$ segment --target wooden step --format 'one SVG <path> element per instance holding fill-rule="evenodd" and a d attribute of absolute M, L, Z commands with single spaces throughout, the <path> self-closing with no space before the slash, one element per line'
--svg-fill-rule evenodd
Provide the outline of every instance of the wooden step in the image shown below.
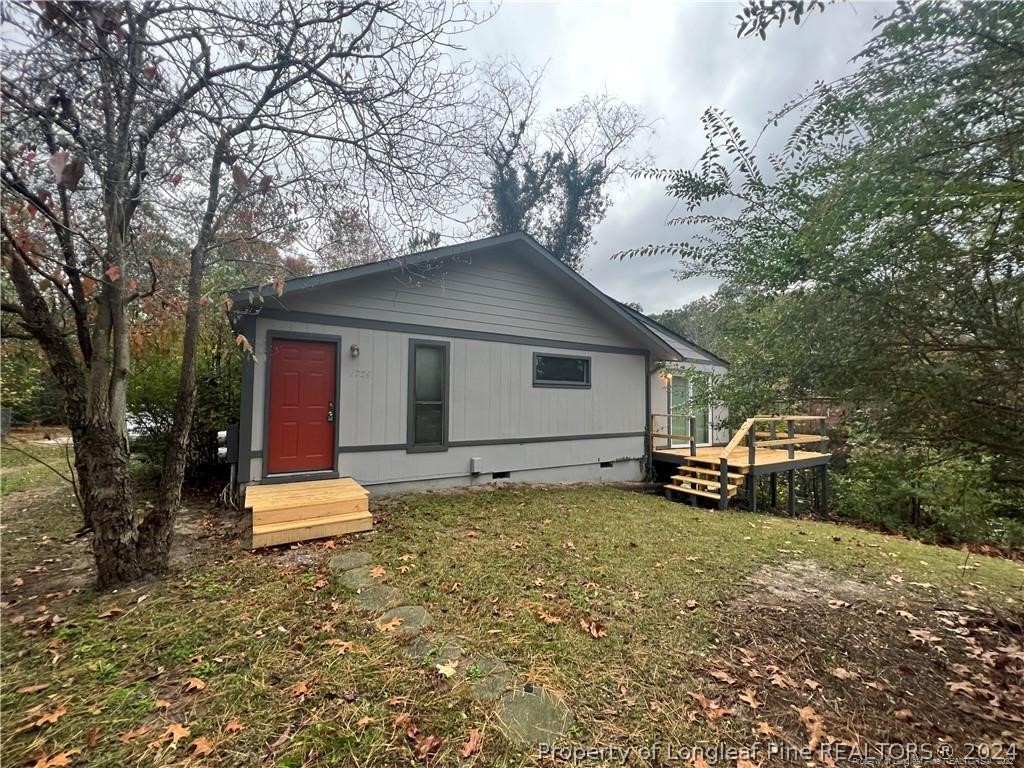
<path fill-rule="evenodd" d="M 680 484 L 685 484 L 690 483 L 706 487 L 711 490 L 719 490 L 720 484 L 717 480 L 713 480 L 701 477 L 678 475 L 674 475 L 670 478 Z M 736 484 L 726 484 L 727 489 L 736 489 L 740 486 Z"/>
<path fill-rule="evenodd" d="M 349 497 L 327 503 L 304 506 L 300 505 L 269 509 L 261 507 L 252 511 L 252 522 L 254 526 L 259 526 L 339 516 L 353 514 L 364 514 L 369 512 L 369 502 L 367 497 Z"/>
<path fill-rule="evenodd" d="M 720 468 L 716 469 L 710 469 L 705 467 L 693 465 L 683 465 L 679 467 L 681 472 L 712 476 L 716 478 L 720 477 Z M 730 480 L 742 481 L 746 477 L 742 474 L 732 472 L 728 472 L 726 477 Z"/>
<path fill-rule="evenodd" d="M 303 520 L 253 526 L 250 547 L 255 548 L 341 535 L 371 530 L 373 525 L 373 517 L 367 512 L 340 515 Z"/>
<path fill-rule="evenodd" d="M 668 484 L 664 486 L 665 489 L 685 494 L 689 494 L 715 500 L 720 500 L 720 494 L 689 488 L 680 487 L 675 485 Z M 726 496 L 731 497 L 735 495 L 734 491 L 730 491 Z"/>
<path fill-rule="evenodd" d="M 248 486 L 245 495 L 245 506 L 255 511 L 283 509 L 295 507 L 305 507 L 351 499 L 368 498 L 368 491 L 349 477 L 325 480 Z"/>

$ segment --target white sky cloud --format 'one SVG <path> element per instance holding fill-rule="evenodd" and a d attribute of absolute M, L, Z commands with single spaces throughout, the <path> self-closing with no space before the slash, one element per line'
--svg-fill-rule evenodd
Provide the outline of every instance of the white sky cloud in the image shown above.
<path fill-rule="evenodd" d="M 574 102 L 585 94 L 603 91 L 644 108 L 651 118 L 660 118 L 655 134 L 646 147 L 659 167 L 689 167 L 705 148 L 699 118 L 708 106 L 718 106 L 732 114 L 752 141 L 771 112 L 818 80 L 831 80 L 854 69 L 850 60 L 869 38 L 876 15 L 889 11 L 891 4 L 851 3 L 828 7 L 824 14 L 811 14 L 800 29 L 788 26 L 771 31 L 767 40 L 735 38 L 735 17 L 741 7 L 739 0 L 720 2 L 599 2 L 505 3 L 495 17 L 461 39 L 471 57 L 514 56 L 528 68 L 548 65 L 541 103 L 545 111 Z M 673 206 L 658 183 L 629 180 L 613 193 L 613 205 L 605 221 L 595 231 L 596 242 L 585 262 L 583 274 L 605 292 L 622 301 L 637 301 L 650 313 L 673 308 L 714 290 L 714 281 L 700 279 L 678 282 L 672 278 L 672 257 L 611 261 L 611 254 L 631 246 L 682 239 L 683 230 L 664 226 Z"/>

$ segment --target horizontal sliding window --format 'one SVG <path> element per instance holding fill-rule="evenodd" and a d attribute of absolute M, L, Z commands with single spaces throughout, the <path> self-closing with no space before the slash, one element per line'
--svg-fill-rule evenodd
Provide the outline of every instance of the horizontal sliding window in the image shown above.
<path fill-rule="evenodd" d="M 586 388 L 591 386 L 591 359 L 587 357 L 549 354 L 535 353 L 533 359 L 533 386 L 568 387 Z"/>
<path fill-rule="evenodd" d="M 448 344 L 443 342 L 424 342 L 412 340 L 410 345 L 409 398 L 409 414 L 407 444 L 408 450 L 443 450 L 447 447 L 448 433 Z"/>

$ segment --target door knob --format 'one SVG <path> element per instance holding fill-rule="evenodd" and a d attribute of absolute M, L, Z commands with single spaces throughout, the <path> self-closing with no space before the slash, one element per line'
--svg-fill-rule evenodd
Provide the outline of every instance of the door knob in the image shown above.
<path fill-rule="evenodd" d="M 334 404 L 332 400 L 328 405 L 327 418 L 328 423 L 334 422 L 335 418 L 335 413 Z"/>

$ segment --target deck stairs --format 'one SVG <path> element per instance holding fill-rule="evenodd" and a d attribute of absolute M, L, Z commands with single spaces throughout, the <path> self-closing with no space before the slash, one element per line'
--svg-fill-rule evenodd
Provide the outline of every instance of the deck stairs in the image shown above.
<path fill-rule="evenodd" d="M 715 500 L 719 500 L 721 496 L 721 480 L 719 468 L 711 469 L 694 462 L 689 462 L 679 466 L 677 474 L 671 476 L 671 482 L 664 486 L 666 491 L 673 491 Z M 727 472 L 726 493 L 727 498 L 731 498 L 736 495 L 745 476 L 741 473 Z"/>
<path fill-rule="evenodd" d="M 323 480 L 248 486 L 245 493 L 245 507 L 251 511 L 251 534 L 248 544 L 250 549 L 372 530 L 373 518 L 369 511 L 369 492 L 350 477 Z"/>

